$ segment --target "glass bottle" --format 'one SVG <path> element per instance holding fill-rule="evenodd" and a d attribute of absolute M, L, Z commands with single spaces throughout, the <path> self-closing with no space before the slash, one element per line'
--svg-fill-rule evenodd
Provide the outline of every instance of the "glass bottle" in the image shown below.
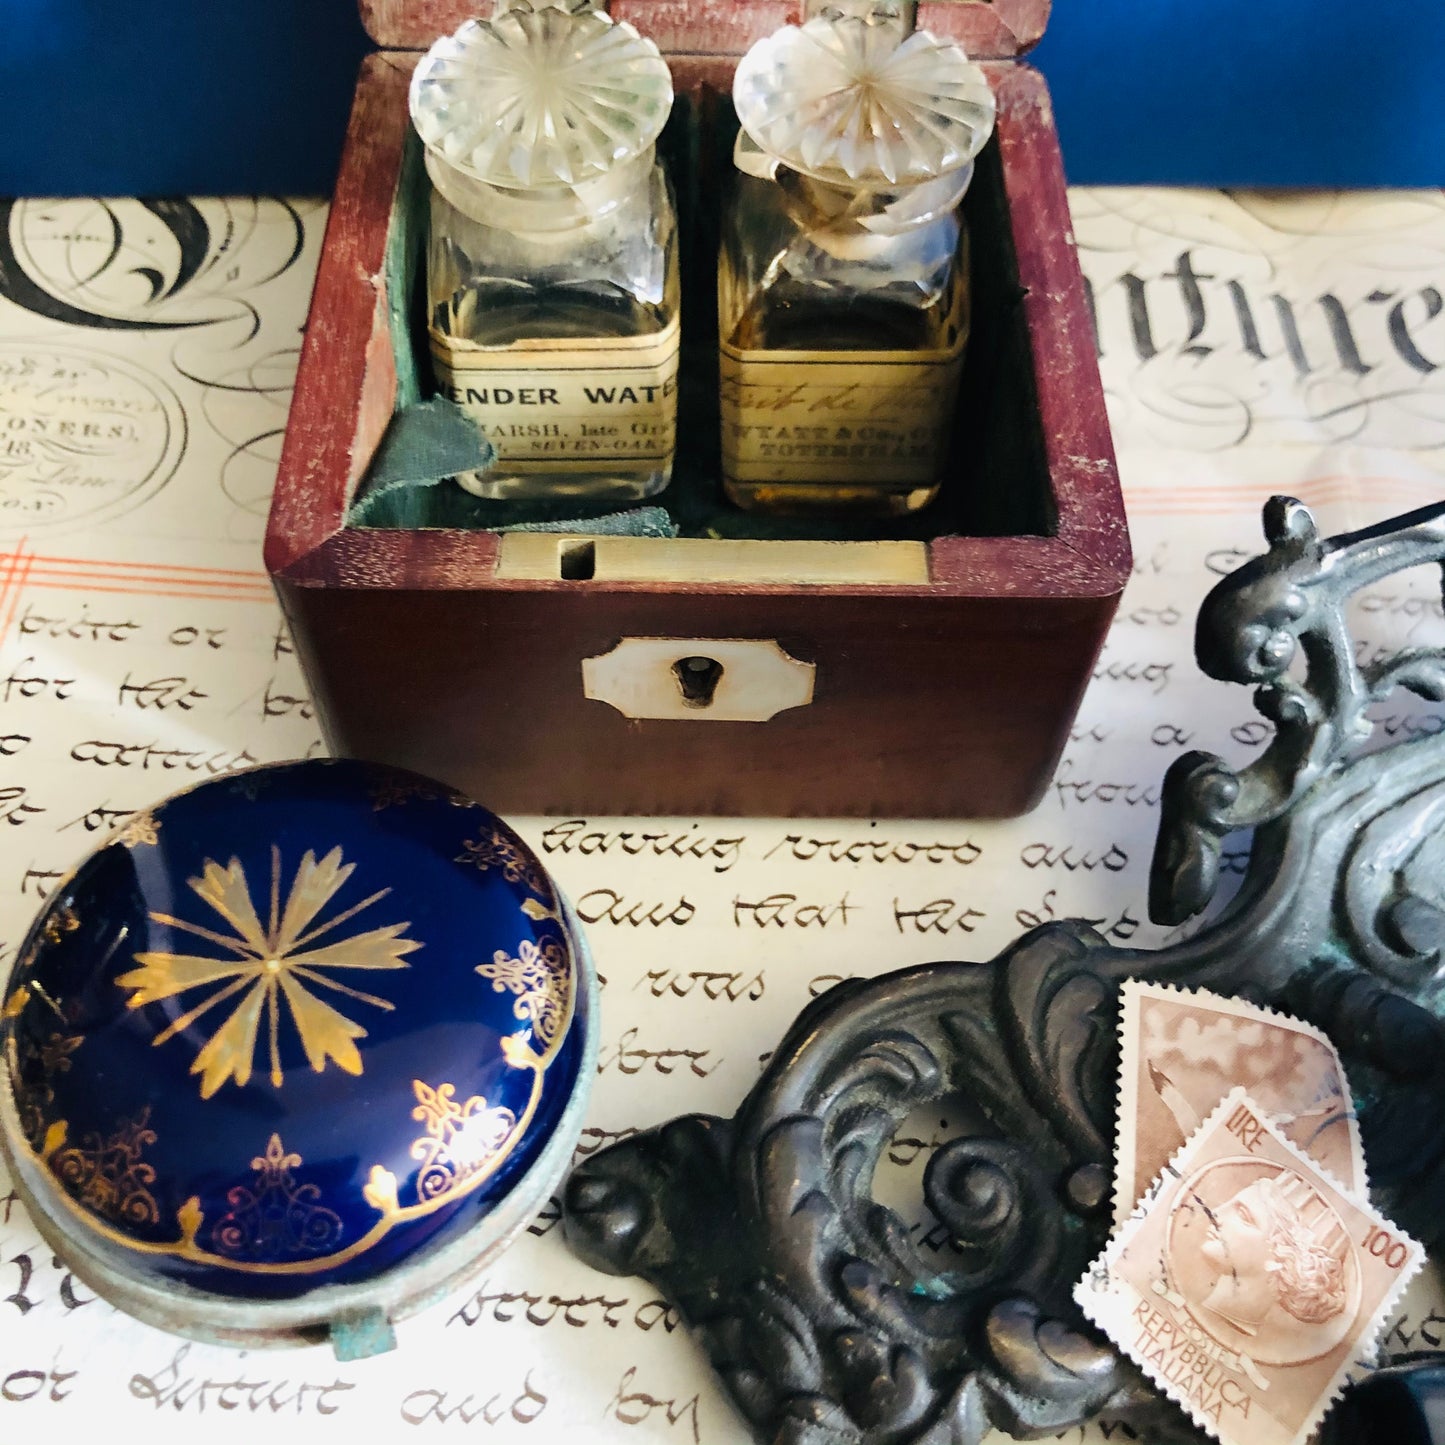
<path fill-rule="evenodd" d="M 915 511 L 933 499 L 939 488 L 969 325 L 968 250 L 960 203 L 972 176 L 974 157 L 992 132 L 995 104 L 984 74 L 957 47 L 911 27 L 911 8 L 872 0 L 819 0 L 802 26 L 787 26 L 750 49 L 735 72 L 734 99 L 740 126 L 734 158 L 739 173 L 724 222 L 719 270 L 720 363 L 724 486 L 729 499 L 745 508 L 792 513 L 823 509 L 894 515 Z"/>
<path fill-rule="evenodd" d="M 673 101 L 670 73 L 655 44 L 581 0 L 555 4 L 500 0 L 492 20 L 472 20 L 433 46 L 414 72 L 409 101 L 432 183 L 427 279 L 430 348 L 439 389 L 473 415 L 500 455 L 491 472 L 458 476 L 460 484 L 482 497 L 624 501 L 655 495 L 670 479 L 675 438 L 679 319 L 677 225 L 670 189 L 654 150 Z"/>

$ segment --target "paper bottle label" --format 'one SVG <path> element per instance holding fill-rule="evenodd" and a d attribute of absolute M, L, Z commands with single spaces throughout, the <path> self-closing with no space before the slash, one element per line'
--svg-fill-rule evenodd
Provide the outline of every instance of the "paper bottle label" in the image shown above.
<path fill-rule="evenodd" d="M 662 332 L 628 337 L 542 339 L 498 347 L 480 346 L 432 329 L 429 337 L 440 391 L 475 418 L 507 469 L 515 473 L 584 472 L 619 464 L 668 464 L 675 446 L 679 324 L 676 318 Z"/>
<path fill-rule="evenodd" d="M 723 461 L 726 474 L 737 482 L 846 484 L 894 489 L 935 483 L 948 441 L 963 357 L 963 340 L 947 351 L 819 351 L 742 349 L 723 343 L 720 361 Z"/>

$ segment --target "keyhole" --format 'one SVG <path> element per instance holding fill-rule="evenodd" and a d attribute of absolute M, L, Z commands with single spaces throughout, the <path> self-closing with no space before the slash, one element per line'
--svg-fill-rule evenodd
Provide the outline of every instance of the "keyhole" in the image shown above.
<path fill-rule="evenodd" d="M 706 708 L 712 704 L 717 686 L 723 675 L 724 667 L 714 659 L 703 656 L 686 656 L 673 663 L 673 670 L 682 692 L 684 704 L 689 707 Z"/>

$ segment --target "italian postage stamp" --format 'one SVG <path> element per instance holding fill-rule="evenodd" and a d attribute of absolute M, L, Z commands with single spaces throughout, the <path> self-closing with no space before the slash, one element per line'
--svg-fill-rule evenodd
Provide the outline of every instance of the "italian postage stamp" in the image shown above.
<path fill-rule="evenodd" d="M 1340 1390 L 1351 1364 L 1371 1349 L 1406 1284 L 1423 1263 L 1423 1248 L 1337 1182 L 1287 1139 L 1245 1090 L 1234 1089 L 1168 1164 L 1160 1178 L 1074 1292 L 1082 1311 L 1202 1426 L 1228 1445 L 1301 1445 Z"/>
<path fill-rule="evenodd" d="M 1166 1163 L 1233 1086 L 1244 1087 L 1284 1134 L 1351 1192 L 1363 1198 L 1367 1185 L 1362 1148 L 1342 1065 L 1328 1037 L 1311 1026 L 1254 1005 L 1200 991 L 1187 991 L 1133 980 L 1124 984 L 1114 1202 L 1114 1226 L 1122 1225 Z"/>

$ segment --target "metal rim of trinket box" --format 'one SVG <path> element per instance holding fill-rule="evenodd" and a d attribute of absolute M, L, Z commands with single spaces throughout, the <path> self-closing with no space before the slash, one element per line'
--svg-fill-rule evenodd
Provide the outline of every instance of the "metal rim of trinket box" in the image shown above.
<path fill-rule="evenodd" d="M 365 763 L 320 760 L 263 767 L 201 783 L 132 818 L 59 884 L 22 945 L 0 1004 L 0 1147 L 21 1201 L 56 1255 L 97 1293 L 150 1324 L 206 1340 L 246 1345 L 314 1343 L 329 1336 L 342 1359 L 390 1348 L 393 1323 L 478 1270 L 535 1217 L 561 1176 L 579 1134 L 597 1052 L 596 977 L 577 919 L 527 845 L 481 805 L 425 777 Z"/>
<path fill-rule="evenodd" d="M 834 1445 L 977 1445 L 993 1427 L 1027 1439 L 1065 1431 L 1102 1412 L 1159 1442 L 1201 1437 L 1135 1364 L 1088 1327 L 1071 1294 L 1108 1235 L 1120 985 L 1130 978 L 1248 998 L 1315 1025 L 1331 1038 L 1348 1072 L 1375 1205 L 1433 1250 L 1445 1232 L 1445 1136 L 1437 1126 L 1445 1087 L 1445 898 L 1437 878 L 1445 855 L 1445 734 L 1428 731 L 1371 751 L 1369 709 L 1399 687 L 1432 701 L 1445 701 L 1445 649 L 1413 646 L 1377 659 L 1357 657 L 1345 615 L 1351 596 L 1410 566 L 1445 566 L 1445 504 L 1327 540 L 1298 501 L 1276 496 L 1264 510 L 1267 551 L 1221 580 L 1200 609 L 1195 653 L 1208 676 L 1255 686 L 1255 707 L 1275 726 L 1273 741 L 1243 769 L 1198 751 L 1178 758 L 1165 780 L 1149 907 L 1156 922 L 1184 923 L 1216 896 L 1225 836 L 1254 828 L 1241 889 L 1198 933 L 1155 951 L 1116 947 L 1080 919 L 1034 928 L 989 963 L 935 963 L 839 984 L 800 1014 L 733 1118 L 686 1115 L 594 1154 L 571 1174 L 564 1201 L 565 1237 L 584 1260 L 611 1274 L 642 1274 L 680 1310 L 758 1441 L 829 1441 Z M 923 1195 L 954 1246 L 945 1268 L 923 1256 L 903 1220 L 872 1197 L 874 1165 L 909 1111 L 944 1097 L 973 1116 L 969 1131 L 939 1147 L 924 1174 Z"/>

